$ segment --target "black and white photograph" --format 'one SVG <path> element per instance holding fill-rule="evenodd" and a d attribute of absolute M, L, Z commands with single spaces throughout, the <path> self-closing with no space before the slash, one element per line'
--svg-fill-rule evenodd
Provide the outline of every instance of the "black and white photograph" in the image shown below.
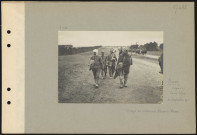
<path fill-rule="evenodd" d="M 161 104 L 163 100 L 163 46 L 164 48 L 163 39 L 163 31 L 58 31 L 58 99 L 59 103 L 113 103 L 146 104 Z"/>
<path fill-rule="evenodd" d="M 195 12 L 195 3 L 179 1 L 173 2 L 131 1 L 104 1 L 84 1 L 44 1 L 23 1 L 19 2 L 13 1 L 1 1 L 2 13 L 2 83 L 2 133 L 7 134 L 47 134 L 160 134 L 187 134 L 196 133 L 196 122 L 195 69 Z"/>

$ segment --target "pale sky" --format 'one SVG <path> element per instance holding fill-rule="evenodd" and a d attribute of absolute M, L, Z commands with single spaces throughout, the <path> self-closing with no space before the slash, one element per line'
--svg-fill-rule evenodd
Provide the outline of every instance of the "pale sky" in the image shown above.
<path fill-rule="evenodd" d="M 58 34 L 58 45 L 68 45 L 68 44 L 72 45 L 76 47 L 87 46 L 94 46 L 98 45 L 107 46 L 130 46 L 132 42 L 132 44 L 136 44 L 137 41 L 138 45 L 156 41 L 158 44 L 163 43 L 163 32 L 161 31 L 59 31 Z"/>

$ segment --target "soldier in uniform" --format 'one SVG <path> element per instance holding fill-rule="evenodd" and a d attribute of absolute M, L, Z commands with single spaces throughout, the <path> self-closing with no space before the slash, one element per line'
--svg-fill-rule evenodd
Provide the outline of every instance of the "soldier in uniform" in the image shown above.
<path fill-rule="evenodd" d="M 105 79 L 106 78 L 107 70 L 107 58 L 108 57 L 104 56 L 104 50 L 102 50 L 101 55 L 101 57 L 103 68 L 101 72 L 102 79 Z"/>
<path fill-rule="evenodd" d="M 158 59 L 161 70 L 161 72 L 159 73 L 163 74 L 163 51 L 162 53 L 159 58 L 160 59 Z"/>
<path fill-rule="evenodd" d="M 110 49 L 110 53 L 107 58 L 107 62 L 109 73 L 110 78 L 112 78 L 113 74 L 115 71 L 115 67 L 117 59 L 115 53 L 114 55 L 113 49 Z"/>
<path fill-rule="evenodd" d="M 90 70 L 92 70 L 95 82 L 96 89 L 97 87 L 98 89 L 99 78 L 100 72 L 103 67 L 102 62 L 102 60 L 100 56 L 98 56 L 98 50 L 96 49 L 94 49 L 93 52 L 94 55 L 90 58 L 90 62 L 91 66 L 90 64 Z"/>
<path fill-rule="evenodd" d="M 162 51 L 162 54 L 160 56 L 158 60 L 160 68 L 161 68 L 161 71 L 159 73 L 163 74 L 163 45 L 161 46 L 160 47 Z M 162 82 L 162 87 L 163 85 L 163 80 Z"/>
<path fill-rule="evenodd" d="M 119 47 L 119 56 L 122 52 L 122 47 Z"/>
<path fill-rule="evenodd" d="M 118 73 L 120 81 L 120 88 L 127 87 L 127 83 L 129 71 L 130 69 L 130 65 L 132 65 L 132 60 L 131 55 L 128 54 L 128 50 L 127 48 L 123 48 L 123 52 L 121 53 L 120 54 L 117 64 L 117 69 L 116 69 Z"/>

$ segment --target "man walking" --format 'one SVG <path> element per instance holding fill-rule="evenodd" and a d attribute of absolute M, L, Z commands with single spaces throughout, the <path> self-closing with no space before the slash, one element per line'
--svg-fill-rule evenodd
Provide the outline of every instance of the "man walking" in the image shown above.
<path fill-rule="evenodd" d="M 98 50 L 96 49 L 93 50 L 93 55 L 90 59 L 90 65 L 91 63 L 90 68 L 90 70 L 92 70 L 95 82 L 95 85 L 97 89 L 98 87 L 99 81 L 99 77 L 101 69 L 103 68 L 102 61 L 100 56 L 98 56 Z"/>
<path fill-rule="evenodd" d="M 158 60 L 160 68 L 161 68 L 161 71 L 159 73 L 163 74 L 163 45 L 164 44 L 160 45 L 160 50 L 161 48 L 162 52 Z M 163 80 L 162 82 L 162 87 L 163 85 Z"/>
<path fill-rule="evenodd" d="M 104 56 L 104 50 L 102 50 L 101 55 L 101 57 L 103 68 L 101 72 L 102 79 L 105 79 L 106 78 L 107 70 L 107 58 L 108 57 Z"/>
<path fill-rule="evenodd" d="M 127 87 L 127 83 L 129 71 L 130 69 L 130 65 L 132 65 L 132 59 L 130 55 L 128 54 L 128 50 L 127 48 L 123 48 L 123 52 L 121 53 L 120 54 L 117 64 L 117 71 L 119 76 L 120 82 L 120 88 Z"/>
<path fill-rule="evenodd" d="M 112 78 L 113 74 L 115 70 L 115 66 L 117 59 L 115 53 L 114 55 L 113 49 L 110 49 L 110 53 L 107 58 L 107 62 L 109 73 L 110 78 Z"/>
<path fill-rule="evenodd" d="M 158 59 L 161 70 L 160 73 L 163 74 L 163 51 L 162 53 L 159 58 L 160 59 Z"/>

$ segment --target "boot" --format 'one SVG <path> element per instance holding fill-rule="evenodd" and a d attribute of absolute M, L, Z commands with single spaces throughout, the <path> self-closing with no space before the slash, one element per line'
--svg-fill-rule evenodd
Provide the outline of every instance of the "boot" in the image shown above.
<path fill-rule="evenodd" d="M 95 81 L 94 86 L 96 86 L 97 82 L 96 84 L 96 79 L 93 81 Z"/>
<path fill-rule="evenodd" d="M 120 86 L 120 88 L 123 88 L 124 87 L 122 83 Z"/>
<path fill-rule="evenodd" d="M 124 87 L 127 87 L 127 83 L 128 82 L 124 81 Z"/>
<path fill-rule="evenodd" d="M 98 87 L 98 80 L 96 80 L 96 85 L 95 85 L 97 89 Z"/>
<path fill-rule="evenodd" d="M 123 88 L 124 87 L 123 84 L 121 77 L 120 79 L 120 88 Z"/>

